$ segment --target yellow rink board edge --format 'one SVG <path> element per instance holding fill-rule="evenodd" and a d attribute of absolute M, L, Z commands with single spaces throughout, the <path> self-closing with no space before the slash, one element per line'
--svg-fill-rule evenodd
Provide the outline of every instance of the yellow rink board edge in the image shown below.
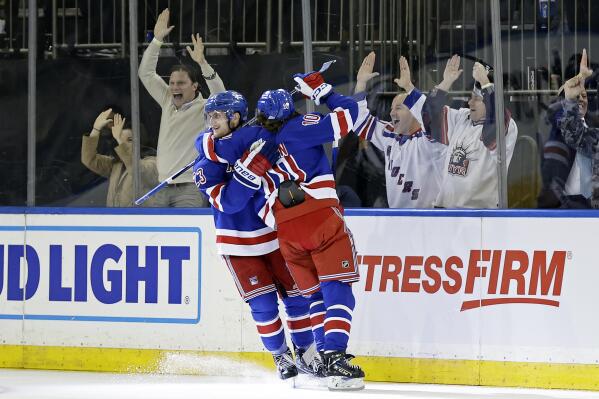
<path fill-rule="evenodd" d="M 173 350 L 39 346 L 0 345 L 0 368 L 12 368 L 120 372 L 188 374 L 205 375 L 221 375 L 249 366 L 273 370 L 274 366 L 270 354 L 261 352 L 208 352 Z M 599 390 L 599 365 L 514 362 L 500 361 L 432 359 L 361 356 L 354 361 L 364 368 L 368 381 L 423 383 L 543 388 Z M 225 362 L 224 372 L 211 366 Z"/>

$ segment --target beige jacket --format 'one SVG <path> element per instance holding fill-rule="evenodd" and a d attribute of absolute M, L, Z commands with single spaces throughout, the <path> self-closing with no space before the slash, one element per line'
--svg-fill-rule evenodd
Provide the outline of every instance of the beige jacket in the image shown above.
<path fill-rule="evenodd" d="M 173 98 L 168 85 L 161 76 L 157 74 L 156 70 L 161 44 L 157 39 L 153 39 L 144 53 L 139 67 L 138 76 L 151 96 L 160 104 L 162 111 L 157 149 L 157 165 L 159 180 L 163 181 L 187 164 L 196 158 L 198 154 L 194 146 L 197 135 L 205 129 L 204 108 L 206 101 L 200 94 L 193 100 L 178 109 L 173 105 Z M 217 74 L 214 79 L 206 81 L 211 94 L 225 91 L 225 86 Z M 192 171 L 190 170 L 176 179 L 174 183 L 193 182 Z M 200 65 L 204 76 L 211 76 L 215 72 L 209 64 Z"/>
<path fill-rule="evenodd" d="M 87 168 L 100 175 L 109 178 L 109 183 L 106 206 L 111 207 L 122 207 L 133 206 L 134 197 L 133 186 L 132 163 L 132 143 L 128 142 L 122 144 L 115 147 L 115 151 L 118 156 L 117 160 L 113 156 L 102 155 L 97 153 L 97 148 L 100 137 L 83 136 L 82 141 L 81 158 L 82 162 Z M 142 192 L 144 193 L 158 184 L 156 164 L 156 157 L 150 156 L 140 160 L 140 169 Z M 151 206 L 151 202 L 143 204 L 146 206 Z"/>

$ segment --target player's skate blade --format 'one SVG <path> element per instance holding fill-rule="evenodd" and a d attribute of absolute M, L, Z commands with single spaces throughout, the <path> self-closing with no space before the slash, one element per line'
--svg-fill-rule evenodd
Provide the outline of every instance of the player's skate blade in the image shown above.
<path fill-rule="evenodd" d="M 280 379 L 285 380 L 294 377 L 298 376 L 298 371 L 294 363 L 293 357 L 290 350 L 288 348 L 287 351 L 280 354 L 273 355 L 273 357 L 277 370 L 278 375 Z"/>
<path fill-rule="evenodd" d="M 329 390 L 334 391 L 355 391 L 364 389 L 365 386 L 363 378 L 349 378 L 341 376 L 328 376 L 327 379 L 327 386 Z"/>
<path fill-rule="evenodd" d="M 359 390 L 364 388 L 364 382 L 363 382 L 365 375 L 363 371 L 359 366 L 349 363 L 354 357 L 353 355 L 347 354 L 343 351 L 333 351 L 323 354 L 326 371 L 328 378 L 328 386 L 329 390 Z"/>

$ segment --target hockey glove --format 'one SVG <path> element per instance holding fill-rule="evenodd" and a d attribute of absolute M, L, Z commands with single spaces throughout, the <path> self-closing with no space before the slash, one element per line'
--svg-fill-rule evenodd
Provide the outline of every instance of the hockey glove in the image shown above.
<path fill-rule="evenodd" d="M 332 89 L 331 85 L 324 82 L 322 75 L 318 72 L 311 72 L 306 74 L 295 74 L 294 79 L 297 83 L 296 90 L 300 91 L 307 97 L 313 100 L 318 105 L 329 95 Z"/>
<path fill-rule="evenodd" d="M 253 189 L 258 189 L 261 184 L 261 177 L 265 175 L 268 170 L 276 163 L 280 156 L 276 142 L 273 140 L 265 141 L 261 139 L 252 144 L 249 150 L 245 152 L 241 159 L 237 160 L 234 166 L 234 177 L 241 183 Z"/>

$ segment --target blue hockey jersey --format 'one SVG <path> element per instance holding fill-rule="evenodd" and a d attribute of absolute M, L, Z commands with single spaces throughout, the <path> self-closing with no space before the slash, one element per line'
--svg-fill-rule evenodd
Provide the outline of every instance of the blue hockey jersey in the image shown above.
<path fill-rule="evenodd" d="M 224 138 L 214 139 L 211 129 L 200 134 L 196 140 L 195 146 L 200 155 L 200 160 L 194 165 L 193 170 L 194 181 L 199 189 L 208 199 L 212 207 L 216 231 L 216 244 L 218 253 L 224 255 L 249 256 L 256 256 L 270 253 L 278 248 L 276 233 L 271 227 L 266 226 L 262 219 L 257 215 L 258 210 L 262 208 L 266 200 L 263 193 L 257 193 L 256 189 L 249 187 L 234 178 L 233 167 L 221 157 L 217 156 L 214 150 L 216 141 L 224 154 L 229 154 L 232 148 L 242 148 L 243 144 L 236 143 L 241 139 L 245 143 L 246 138 L 242 134 L 247 134 L 248 138 L 258 138 L 261 129 L 257 127 L 239 128 L 239 135 L 230 135 Z"/>
<path fill-rule="evenodd" d="M 234 132 L 231 141 L 218 140 L 206 144 L 208 158 L 216 162 L 223 162 L 232 165 L 257 139 L 276 140 L 282 157 L 262 179 L 261 191 L 265 201 L 258 213 L 268 226 L 274 226 L 274 217 L 272 210 L 277 197 L 279 183 L 285 180 L 294 180 L 299 183 L 303 190 L 314 199 L 332 199 L 338 203 L 333 172 L 322 144 L 337 141 L 351 131 L 358 114 L 358 105 L 353 98 L 333 93 L 326 98 L 326 104 L 333 112 L 325 115 L 314 113 L 296 116 L 287 121 L 276 134 L 264 130 L 251 132 L 241 129 Z"/>

